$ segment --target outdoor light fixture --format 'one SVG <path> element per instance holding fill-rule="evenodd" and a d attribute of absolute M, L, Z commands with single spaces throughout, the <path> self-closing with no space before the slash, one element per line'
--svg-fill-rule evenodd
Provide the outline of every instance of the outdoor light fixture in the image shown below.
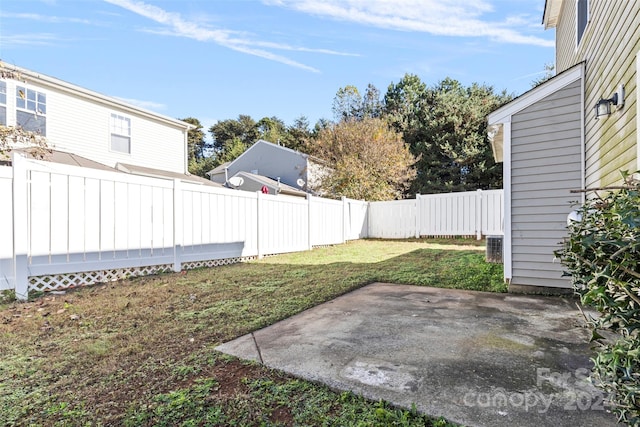
<path fill-rule="evenodd" d="M 624 85 L 620 84 L 617 91 L 610 98 L 606 99 L 600 99 L 596 104 L 594 108 L 595 112 L 595 116 L 596 120 L 603 116 L 607 116 L 611 114 L 611 105 L 615 105 L 619 110 L 624 104 Z"/>

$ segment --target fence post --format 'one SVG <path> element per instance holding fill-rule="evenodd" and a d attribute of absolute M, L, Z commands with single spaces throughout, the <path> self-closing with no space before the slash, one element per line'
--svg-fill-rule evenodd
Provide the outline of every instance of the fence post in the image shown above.
<path fill-rule="evenodd" d="M 342 233 L 342 243 L 344 244 L 346 241 L 346 225 L 348 217 L 348 203 L 347 205 L 346 197 L 343 196 L 341 197 L 343 208 Z"/>
<path fill-rule="evenodd" d="M 257 255 L 258 259 L 263 258 L 263 255 L 261 245 L 261 229 L 260 225 L 262 198 L 262 193 L 259 191 L 256 192 L 257 213 L 256 217 L 257 217 L 256 233 L 257 233 L 256 237 L 257 247 Z"/>
<path fill-rule="evenodd" d="M 415 231 L 415 238 L 418 239 L 420 238 L 421 232 L 420 234 L 421 229 L 420 202 L 419 197 L 420 199 L 420 195 L 418 192 L 416 195 L 416 205 L 415 212 L 416 216 L 415 223 L 416 230 Z"/>
<path fill-rule="evenodd" d="M 481 240 L 482 238 L 482 223 L 483 217 L 482 213 L 483 207 L 482 198 L 482 190 L 478 188 L 477 193 L 477 200 L 476 205 L 477 209 L 476 220 L 476 228 L 477 240 Z"/>
<path fill-rule="evenodd" d="M 27 301 L 29 286 L 28 279 L 28 229 L 29 225 L 28 220 L 29 216 L 28 207 L 28 193 L 29 189 L 27 163 L 25 158 L 16 152 L 12 152 L 13 190 L 13 254 L 14 286 L 16 299 L 20 301 Z"/>
<path fill-rule="evenodd" d="M 174 222 L 173 226 L 174 234 L 174 259 L 173 272 L 180 272 L 182 268 L 181 265 L 181 256 L 183 240 L 183 233 L 184 229 L 183 224 L 184 219 L 183 216 L 183 202 L 181 186 L 181 181 L 178 179 L 174 179 L 173 192 L 173 202 Z"/>
<path fill-rule="evenodd" d="M 312 237 L 312 198 L 313 196 L 309 193 L 307 193 L 307 197 L 308 221 L 308 250 L 312 250 L 313 246 Z"/>
<path fill-rule="evenodd" d="M 371 211 L 371 202 L 367 202 L 366 223 L 367 221 L 367 238 L 370 238 L 372 234 L 371 229 L 372 225 L 370 224 L 372 223 L 371 216 L 372 218 Z"/>

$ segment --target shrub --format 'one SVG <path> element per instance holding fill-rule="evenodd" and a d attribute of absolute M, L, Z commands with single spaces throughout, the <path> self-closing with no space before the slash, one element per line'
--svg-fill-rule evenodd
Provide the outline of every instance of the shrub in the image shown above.
<path fill-rule="evenodd" d="M 556 252 L 572 277 L 574 288 L 584 305 L 595 307 L 601 315 L 590 320 L 593 330 L 592 341 L 597 343 L 592 379 L 596 385 L 607 393 L 609 402 L 620 421 L 635 426 L 640 426 L 640 207 L 640 182 L 623 173 L 626 185 L 598 190 L 578 210 L 582 220 L 569 224 L 569 237 L 564 241 L 562 249 Z"/>

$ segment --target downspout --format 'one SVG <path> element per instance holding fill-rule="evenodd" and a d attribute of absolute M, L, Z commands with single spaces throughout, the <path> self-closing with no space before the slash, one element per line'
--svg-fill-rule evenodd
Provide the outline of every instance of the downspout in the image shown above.
<path fill-rule="evenodd" d="M 586 74 L 586 62 L 583 62 L 581 72 L 581 111 L 581 124 L 580 128 L 581 136 L 581 184 L 583 190 L 586 188 L 586 134 L 585 128 L 586 124 L 586 120 L 585 116 L 586 112 L 585 104 L 586 100 L 585 92 L 586 88 L 585 78 Z M 584 204 L 586 200 L 586 192 L 582 191 L 581 194 L 581 203 Z"/>
<path fill-rule="evenodd" d="M 503 123 L 503 181 L 504 203 L 504 227 L 503 246 L 504 278 L 506 283 L 511 284 L 512 276 L 512 238 L 511 199 L 511 116 Z"/>
<path fill-rule="evenodd" d="M 637 155 L 636 164 L 636 170 L 640 171 L 640 103 L 636 102 L 636 147 Z M 640 50 L 636 54 L 636 98 L 638 93 L 640 93 L 640 72 L 637 71 L 640 70 Z M 640 178 L 640 174 L 636 174 L 637 177 Z"/>

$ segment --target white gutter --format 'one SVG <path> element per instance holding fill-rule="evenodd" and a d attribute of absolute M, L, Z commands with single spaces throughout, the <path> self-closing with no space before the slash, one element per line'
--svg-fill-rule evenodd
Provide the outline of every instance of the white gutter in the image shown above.
<path fill-rule="evenodd" d="M 193 126 L 185 122 L 166 116 L 120 101 L 116 98 L 107 96 L 64 81 L 62 80 L 15 66 L 9 66 L 5 63 L 0 62 L 0 68 L 17 73 L 22 81 L 31 82 L 59 90 L 77 97 L 99 102 L 111 108 L 117 108 L 149 118 L 178 128 L 185 129 L 193 128 Z"/>

